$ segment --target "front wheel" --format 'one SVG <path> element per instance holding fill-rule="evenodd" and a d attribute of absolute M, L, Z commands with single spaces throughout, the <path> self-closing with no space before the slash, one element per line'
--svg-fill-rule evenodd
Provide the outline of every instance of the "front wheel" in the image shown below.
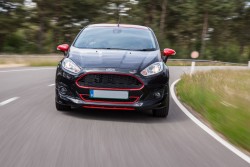
<path fill-rule="evenodd" d="M 71 110 L 71 107 L 60 104 L 56 102 L 56 109 L 59 111 L 67 111 Z"/>
<path fill-rule="evenodd" d="M 167 117 L 169 109 L 168 105 L 167 107 L 166 107 L 159 109 L 154 109 L 153 112 L 153 116 L 158 117 Z"/>

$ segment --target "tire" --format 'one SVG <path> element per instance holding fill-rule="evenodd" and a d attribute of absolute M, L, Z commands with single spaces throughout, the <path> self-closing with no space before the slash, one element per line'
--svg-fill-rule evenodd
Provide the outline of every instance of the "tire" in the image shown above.
<path fill-rule="evenodd" d="M 156 117 L 167 117 L 168 116 L 169 108 L 169 85 L 167 85 L 168 95 L 167 93 L 165 100 L 166 100 L 165 103 L 166 101 L 165 107 L 157 109 L 153 109 L 153 116 Z"/>
<path fill-rule="evenodd" d="M 156 117 L 167 117 L 169 109 L 169 107 L 163 107 L 165 108 L 158 109 L 154 109 L 153 112 L 153 116 Z"/>
<path fill-rule="evenodd" d="M 60 104 L 56 102 L 56 109 L 59 111 L 70 111 L 71 109 L 71 107 Z"/>

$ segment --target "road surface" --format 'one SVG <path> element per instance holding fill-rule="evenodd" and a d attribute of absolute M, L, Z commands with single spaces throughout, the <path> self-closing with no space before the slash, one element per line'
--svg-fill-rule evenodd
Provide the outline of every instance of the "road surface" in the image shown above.
<path fill-rule="evenodd" d="M 170 101 L 170 112 L 168 118 L 155 118 L 150 116 L 148 112 L 122 111 L 100 111 L 96 110 L 76 111 L 65 113 L 60 112 L 55 109 L 54 98 L 54 86 L 55 68 L 33 68 L 24 67 L 16 68 L 0 69 L 0 167 L 113 167 L 219 167 L 249 167 L 250 165 L 239 157 L 226 148 L 205 132 L 188 118 L 179 108 L 171 98 Z M 170 67 L 170 84 L 180 77 L 181 74 L 188 73 L 190 69 L 187 67 Z M 200 69 L 207 70 L 211 67 L 200 67 Z"/>

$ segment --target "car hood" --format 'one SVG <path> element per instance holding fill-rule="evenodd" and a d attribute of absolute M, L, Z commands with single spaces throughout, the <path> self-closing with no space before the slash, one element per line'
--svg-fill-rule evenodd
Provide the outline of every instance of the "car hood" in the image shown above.
<path fill-rule="evenodd" d="M 151 64 L 158 61 L 162 61 L 161 59 L 161 55 L 159 50 L 155 51 L 138 51 L 118 50 L 96 49 L 81 49 L 73 47 L 71 47 L 69 53 L 69 58 L 75 62 L 79 67 L 84 68 L 116 68 L 125 69 L 142 70 Z"/>

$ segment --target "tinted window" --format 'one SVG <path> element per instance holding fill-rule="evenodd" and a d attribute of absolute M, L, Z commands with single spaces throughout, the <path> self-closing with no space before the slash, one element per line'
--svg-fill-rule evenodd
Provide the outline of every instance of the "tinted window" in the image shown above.
<path fill-rule="evenodd" d="M 144 51 L 156 50 L 156 44 L 153 35 L 151 31 L 147 29 L 126 28 L 118 27 L 92 27 L 84 29 L 77 39 L 74 44 L 75 47 L 80 48 L 101 49 L 114 49 L 135 50 L 146 50 Z"/>

